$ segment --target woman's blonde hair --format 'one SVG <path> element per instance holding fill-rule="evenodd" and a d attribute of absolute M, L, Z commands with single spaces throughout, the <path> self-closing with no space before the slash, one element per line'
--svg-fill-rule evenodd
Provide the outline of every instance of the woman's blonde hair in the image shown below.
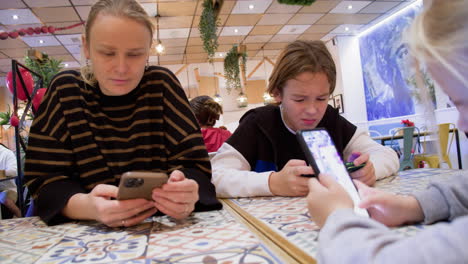
<path fill-rule="evenodd" d="M 85 37 L 88 48 L 90 43 L 90 36 L 91 28 L 99 14 L 113 15 L 112 16 L 129 18 L 138 22 L 146 26 L 150 33 L 151 41 L 153 40 L 153 33 L 155 29 L 154 25 L 151 19 L 141 5 L 135 0 L 99 0 L 92 6 L 88 16 L 85 26 Z M 92 66 L 87 64 L 81 68 L 81 73 L 82 77 L 88 84 L 95 85 L 97 81 L 94 76 Z"/>
<path fill-rule="evenodd" d="M 432 1 L 425 1 L 425 5 L 424 9 L 415 19 L 411 27 L 407 30 L 405 38 L 409 44 L 409 47 L 413 55 L 424 60 L 434 60 L 442 65 L 468 87 L 468 79 L 462 74 L 461 70 L 465 70 L 468 58 L 468 0 L 434 0 Z M 465 67 L 456 66 L 454 65 L 462 65 Z"/>
<path fill-rule="evenodd" d="M 271 94 L 275 93 L 275 89 L 281 94 L 287 80 L 293 79 L 298 75 L 304 72 L 319 73 L 324 73 L 327 77 L 330 84 L 330 94 L 332 94 L 335 88 L 336 80 L 336 68 L 332 56 L 322 41 L 307 41 L 297 40 L 287 45 L 287 46 L 281 53 L 278 59 L 270 77 L 267 92 Z"/>
<path fill-rule="evenodd" d="M 207 96 L 198 96 L 190 101 L 190 105 L 198 121 L 201 126 L 208 126 L 213 127 L 216 122 L 219 118 L 219 117 L 223 112 L 221 105 L 214 101 L 211 97 Z"/>

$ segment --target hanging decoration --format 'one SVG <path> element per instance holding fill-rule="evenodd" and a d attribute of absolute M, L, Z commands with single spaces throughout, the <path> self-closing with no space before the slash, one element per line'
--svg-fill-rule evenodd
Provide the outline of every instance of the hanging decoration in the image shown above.
<path fill-rule="evenodd" d="M 213 6 L 213 0 L 203 0 L 203 10 L 200 18 L 199 27 L 200 36 L 203 42 L 203 48 L 207 53 L 209 62 L 212 63 L 215 55 L 215 53 L 218 47 L 217 36 L 217 30 L 220 23 L 216 15 L 217 11 L 215 8 L 217 8 L 219 13 L 221 6 Z"/>
<path fill-rule="evenodd" d="M 84 21 L 79 23 L 64 27 L 55 28 L 54 26 L 46 26 L 31 28 L 33 27 L 24 28 L 10 32 L 1 32 L 0 34 L 0 38 L 1 40 L 5 40 L 9 38 L 15 39 L 19 36 L 31 35 L 38 34 L 45 34 L 49 33 L 53 34 L 57 31 L 65 30 L 69 29 L 85 24 L 85 22 Z"/>
<path fill-rule="evenodd" d="M 301 5 L 306 6 L 304 5 L 310 6 L 313 2 L 314 4 L 315 0 L 279 0 L 277 1 L 281 4 L 296 5 Z"/>
<path fill-rule="evenodd" d="M 268 91 L 265 91 L 263 95 L 264 103 L 264 105 L 267 105 L 276 103 L 276 100 L 271 95 Z M 262 47 L 263 59 L 264 74 L 265 82 L 265 86 L 267 90 L 268 88 L 268 80 L 266 66 L 266 59 L 264 51 L 264 47 Z"/>
<path fill-rule="evenodd" d="M 232 89 L 239 90 L 241 91 L 242 86 L 240 76 L 241 69 L 242 67 L 243 76 L 245 76 L 246 66 L 245 68 L 247 57 L 247 52 L 238 50 L 238 45 L 234 45 L 231 49 L 226 55 L 224 62 L 224 70 L 226 81 L 226 88 L 229 94 Z M 241 60 L 239 63 L 239 59 Z"/>
<path fill-rule="evenodd" d="M 241 91 L 239 94 L 239 95 L 236 99 L 238 107 L 240 108 L 247 107 L 248 105 L 248 99 L 246 95 Z"/>
<path fill-rule="evenodd" d="M 28 99 L 28 95 L 32 93 L 34 86 L 34 81 L 32 76 L 30 72 L 24 68 L 20 68 L 18 74 L 16 77 L 16 85 L 17 97 L 19 100 L 23 100 L 23 101 Z M 8 71 L 5 81 L 7 86 L 12 94 L 13 94 L 14 90 L 13 83 L 13 74 L 11 70 L 9 73 Z M 21 75 L 21 78 L 18 76 L 19 75 Z M 27 90 L 27 95 L 26 93 Z"/>
<path fill-rule="evenodd" d="M 165 47 L 163 46 L 161 41 L 159 37 L 159 21 L 160 15 L 158 15 L 160 14 L 156 15 L 157 25 L 157 43 L 158 43 L 155 49 L 156 49 L 156 52 L 160 55 L 164 53 L 165 49 Z"/>
<path fill-rule="evenodd" d="M 223 101 L 222 97 L 217 93 L 213 96 L 213 100 L 219 104 L 222 105 Z"/>

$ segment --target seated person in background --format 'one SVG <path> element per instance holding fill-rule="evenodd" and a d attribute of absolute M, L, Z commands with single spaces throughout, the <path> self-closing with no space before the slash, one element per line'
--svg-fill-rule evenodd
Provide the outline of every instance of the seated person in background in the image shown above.
<path fill-rule="evenodd" d="M 0 203 L 4 205 L 10 211 L 3 210 L 2 206 L 2 219 L 11 218 L 11 216 L 21 217 L 21 213 L 19 209 L 16 205 L 17 197 L 17 187 L 14 179 L 9 180 L 4 180 L 0 182 Z M 17 163 L 16 156 L 13 151 L 12 151 L 2 144 L 0 142 L 0 171 L 6 178 L 13 177 L 17 177 Z"/>
<path fill-rule="evenodd" d="M 52 81 L 39 108 L 30 130 L 29 140 L 26 156 L 25 173 L 26 183 L 33 196 L 36 212 L 46 224 L 55 224 L 74 219 L 99 221 L 111 227 L 136 225 L 157 212 L 179 219 L 185 218 L 193 211 L 215 210 L 223 207 L 216 198 L 214 186 L 211 182 L 211 167 L 199 126 L 179 82 L 173 73 L 162 67 L 146 66 L 150 53 L 154 29 L 151 19 L 136 0 L 100 0 L 92 6 L 86 24 L 83 39 L 84 56 L 92 62 L 83 68 L 81 73 L 72 70 L 59 73 Z M 160 188 L 153 189 L 152 196 L 154 202 L 143 199 L 115 200 L 121 175 L 129 171 L 146 171 L 163 172 L 169 174 L 169 181 Z"/>
<path fill-rule="evenodd" d="M 190 105 L 197 119 L 200 126 L 204 141 L 208 152 L 216 152 L 219 148 L 232 134 L 224 127 L 215 128 L 213 127 L 217 120 L 219 120 L 219 116 L 223 113 L 221 105 L 214 101 L 211 97 L 207 96 L 198 96 L 190 101 Z"/>
<path fill-rule="evenodd" d="M 423 191 L 410 195 L 397 195 L 368 187 L 356 181 L 362 200 L 359 207 L 367 208 L 373 220 L 355 215 L 353 211 L 353 202 L 344 189 L 328 175 L 320 175 L 318 179 L 310 179 L 308 200 L 309 212 L 318 225 L 322 227 L 319 238 L 318 263 L 468 263 L 468 171 L 461 170 L 443 182 L 434 181 Z M 425 3 L 424 10 L 415 19 L 408 34 L 411 53 L 425 62 L 427 69 L 431 76 L 452 99 L 460 113 L 458 124 L 460 130 L 468 132 L 468 45 L 466 39 L 468 35 L 468 0 L 435 0 Z M 384 226 L 396 226 L 408 223 L 422 222 L 428 224 L 444 220 L 451 221 L 446 223 L 440 223 L 423 230 L 411 237 L 405 237 Z M 327 203 L 316 203 L 317 200 L 327 201 Z"/>
<path fill-rule="evenodd" d="M 218 197 L 238 197 L 261 196 L 305 196 L 308 192 L 308 179 L 300 174 L 313 174 L 312 168 L 306 165 L 305 156 L 295 136 L 297 130 L 311 129 L 322 126 L 327 129 L 344 159 L 352 161 L 357 165 L 367 162 L 363 168 L 351 174 L 353 178 L 361 180 L 369 185 L 373 185 L 376 180 L 393 174 L 399 169 L 399 163 L 396 153 L 392 150 L 377 143 L 371 139 L 365 130 L 358 130 L 356 126 L 338 114 L 337 110 L 328 105 L 328 100 L 335 89 L 336 71 L 334 62 L 324 43 L 320 41 L 295 41 L 287 46 L 280 55 L 269 79 L 268 91 L 279 102 L 279 106 L 264 106 L 249 111 L 241 118 L 239 126 L 231 137 L 222 145 L 217 154 L 212 160 L 214 182 Z"/>

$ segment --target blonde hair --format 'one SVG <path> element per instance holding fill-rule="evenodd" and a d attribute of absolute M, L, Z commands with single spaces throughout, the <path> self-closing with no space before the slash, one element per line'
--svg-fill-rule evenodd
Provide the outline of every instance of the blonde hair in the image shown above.
<path fill-rule="evenodd" d="M 219 117 L 223 112 L 221 105 L 214 101 L 211 97 L 207 96 L 198 96 L 190 101 L 190 105 L 198 121 L 201 126 L 214 126 Z"/>
<path fill-rule="evenodd" d="M 141 5 L 137 1 L 133 0 L 99 0 L 91 7 L 85 27 L 85 37 L 88 48 L 90 43 L 90 34 L 91 28 L 99 14 L 104 13 L 102 14 L 110 15 L 118 17 L 124 17 L 129 18 L 138 22 L 146 26 L 150 33 L 152 42 L 153 37 L 153 33 L 155 29 L 154 25 L 151 19 Z M 95 85 L 97 81 L 94 76 L 92 66 L 87 64 L 81 68 L 81 76 L 87 83 L 91 85 Z"/>
<path fill-rule="evenodd" d="M 435 60 L 442 65 L 468 87 L 468 80 L 461 71 L 466 66 L 466 61 L 468 58 L 468 0 L 434 0 L 426 3 L 424 9 L 414 20 L 414 21 L 407 31 L 405 37 L 409 45 L 410 50 L 415 57 L 425 60 Z M 463 67 L 453 65 L 456 60 L 458 65 L 463 65 Z"/>
<path fill-rule="evenodd" d="M 322 41 L 307 41 L 297 40 L 287 45 L 287 47 L 282 51 L 270 76 L 267 90 L 271 95 L 277 90 L 281 95 L 286 81 L 293 79 L 298 75 L 304 72 L 319 73 L 324 73 L 327 77 L 330 84 L 330 94 L 332 94 L 335 88 L 336 80 L 336 68 L 332 56 Z"/>

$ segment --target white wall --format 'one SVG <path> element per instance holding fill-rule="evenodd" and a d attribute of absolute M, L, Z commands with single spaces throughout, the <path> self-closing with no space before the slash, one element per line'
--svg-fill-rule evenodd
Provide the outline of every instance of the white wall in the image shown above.
<path fill-rule="evenodd" d="M 367 116 L 365 99 L 363 78 L 359 48 L 359 43 L 357 38 L 353 37 L 346 37 L 344 36 L 335 38 L 336 49 L 330 49 L 333 53 L 337 52 L 334 57 L 339 67 L 337 70 L 339 75 L 341 75 L 342 83 L 342 87 L 338 87 L 342 90 L 343 96 L 344 113 L 343 116 L 353 123 L 360 127 L 367 127 Z"/>

